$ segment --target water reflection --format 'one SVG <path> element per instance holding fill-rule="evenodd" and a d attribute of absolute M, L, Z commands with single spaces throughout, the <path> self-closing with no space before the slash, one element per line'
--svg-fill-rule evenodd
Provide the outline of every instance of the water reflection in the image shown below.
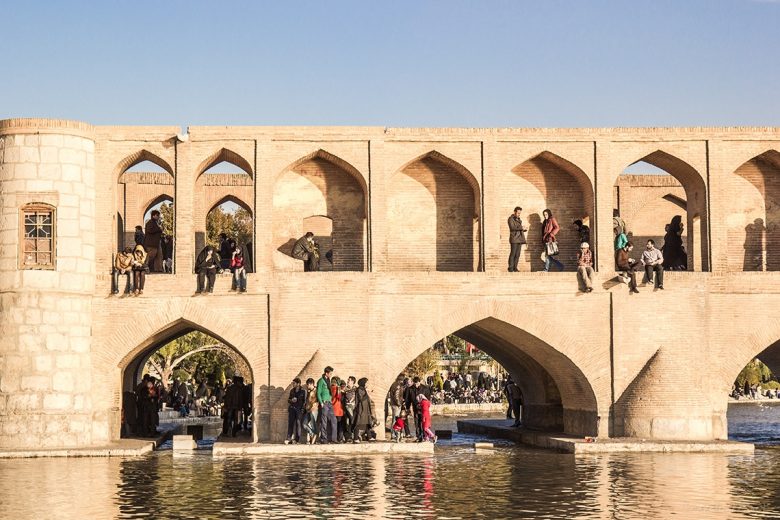
<path fill-rule="evenodd" d="M 402 456 L 259 457 L 212 459 L 210 451 L 202 450 L 189 457 L 174 457 L 169 450 L 137 459 L 41 459 L 0 461 L 0 518 L 378 518 L 637 518 L 775 518 L 780 516 L 780 449 L 773 447 L 760 448 L 754 456 L 731 456 L 715 454 L 615 454 L 579 457 L 499 443 L 492 454 L 476 454 L 465 442 L 473 439 L 457 437 L 437 448 L 436 455 Z"/>

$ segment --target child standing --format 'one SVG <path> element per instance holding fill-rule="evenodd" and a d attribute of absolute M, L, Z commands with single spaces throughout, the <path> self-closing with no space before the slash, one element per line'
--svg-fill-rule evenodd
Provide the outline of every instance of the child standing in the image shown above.
<path fill-rule="evenodd" d="M 405 427 L 406 415 L 407 417 L 406 411 L 402 409 L 392 426 L 392 439 L 396 442 L 401 442 L 403 435 Z"/>
<path fill-rule="evenodd" d="M 423 441 L 431 440 L 434 444 L 437 440 L 437 437 L 431 429 L 431 424 L 432 426 L 430 409 L 431 403 L 424 394 L 420 393 L 417 397 L 421 412 L 421 426 L 423 430 Z"/>

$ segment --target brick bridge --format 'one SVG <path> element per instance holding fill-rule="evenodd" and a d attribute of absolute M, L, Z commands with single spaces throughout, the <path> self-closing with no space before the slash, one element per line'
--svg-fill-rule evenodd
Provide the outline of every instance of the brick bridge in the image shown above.
<path fill-rule="evenodd" d="M 119 437 L 121 391 L 132 384 L 145 358 L 159 345 L 191 330 L 202 330 L 236 349 L 248 361 L 255 390 L 255 440 L 280 440 L 286 425 L 285 391 L 295 375 L 317 377 L 327 363 L 341 376 L 368 376 L 374 400 L 380 404 L 391 382 L 405 365 L 446 334 L 457 333 L 499 360 L 519 381 L 525 396 L 526 425 L 573 434 L 671 439 L 718 439 L 727 437 L 727 395 L 737 374 L 755 355 L 780 372 L 780 274 L 780 172 L 780 128 L 568 129 L 401 129 L 333 127 L 190 127 L 186 136 L 179 127 L 112 127 L 57 120 L 19 119 L 0 121 L 0 448 L 102 445 Z M 215 295 L 195 297 L 194 257 L 203 243 L 207 211 L 229 199 L 252 213 L 254 228 L 248 295 L 229 294 L 229 278 L 219 278 Z M 664 235 L 664 226 L 674 214 L 683 214 L 690 271 L 666 273 L 666 292 L 645 288 L 635 296 L 613 281 L 612 210 L 618 207 L 637 240 Z M 175 201 L 175 274 L 149 276 L 143 297 L 109 298 L 111 255 L 128 240 L 150 206 L 166 199 Z M 578 238 L 568 224 L 577 217 L 590 223 L 599 281 L 593 294 L 578 293 L 572 266 Z M 323 273 L 306 273 L 286 253 L 291 242 L 311 227 L 334 254 Z M 541 273 L 539 217 L 550 207 L 564 228 L 559 237 L 567 272 Z M 518 273 L 506 273 L 507 216 L 519 204 L 531 231 Z M 24 239 L 24 213 L 30 211 L 54 212 L 53 242 Z M 624 168 L 642 159 L 672 175 L 625 176 Z M 27 249 L 53 247 L 54 257 L 40 256 L 33 270 L 27 263 Z M 151 163 L 156 171 L 138 171 L 134 166 Z M 236 168 L 214 173 L 224 161 Z"/>

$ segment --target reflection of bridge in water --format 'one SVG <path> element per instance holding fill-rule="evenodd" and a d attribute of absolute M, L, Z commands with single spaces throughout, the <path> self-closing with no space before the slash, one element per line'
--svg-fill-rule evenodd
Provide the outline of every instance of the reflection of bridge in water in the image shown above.
<path fill-rule="evenodd" d="M 439 130 L 362 128 L 191 128 L 187 140 L 177 139 L 177 127 L 98 127 L 65 121 L 9 120 L 0 123 L 0 201 L 4 225 L 0 234 L 0 327 L 0 447 L 97 445 L 119 437 L 121 390 L 133 381 L 126 371 L 157 346 L 191 330 L 202 330 L 239 351 L 250 367 L 255 385 L 255 440 L 282 439 L 286 421 L 286 388 L 297 374 L 315 377 L 329 363 L 339 376 L 368 376 L 374 401 L 381 402 L 392 380 L 411 360 L 446 335 L 456 333 L 496 359 L 522 384 L 526 425 L 579 435 L 690 439 L 725 438 L 727 394 L 739 370 L 756 354 L 773 369 L 780 369 L 780 276 L 780 246 L 776 210 L 780 196 L 780 132 L 776 129 Z M 645 288 L 633 297 L 613 281 L 611 212 L 616 206 L 642 237 L 668 222 L 665 203 L 684 216 L 689 272 L 667 272 L 664 293 Z M 253 269 L 247 295 L 230 294 L 228 279 L 220 278 L 214 296 L 194 297 L 193 262 L 203 239 L 207 211 L 228 199 L 245 208 L 254 218 Z M 151 274 L 142 298 L 107 298 L 112 257 L 152 202 L 172 198 L 175 212 L 175 275 Z M 313 221 L 333 249 L 331 272 L 304 274 L 283 248 Z M 578 217 L 590 224 L 600 283 L 593 294 L 577 293 L 572 258 L 579 240 L 569 223 Z M 570 273 L 540 273 L 539 217 L 543 208 L 551 208 L 561 224 L 561 255 Z M 530 230 L 519 273 L 506 273 L 507 241 L 506 217 L 519 204 Z M 640 159 L 667 171 L 676 181 L 629 182 L 620 172 Z M 37 236 L 50 228 L 20 228 L 21 221 L 50 213 L 54 216 L 53 237 Z M 152 174 L 127 171 L 146 160 L 163 170 Z M 206 173 L 225 160 L 244 173 Z"/>

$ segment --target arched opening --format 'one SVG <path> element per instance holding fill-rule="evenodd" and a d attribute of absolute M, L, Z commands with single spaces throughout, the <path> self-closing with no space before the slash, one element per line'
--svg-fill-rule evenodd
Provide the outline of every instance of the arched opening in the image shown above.
<path fill-rule="evenodd" d="M 224 232 L 233 238 L 238 238 L 241 244 L 249 244 L 248 251 L 253 259 L 254 225 L 253 219 L 255 194 L 254 171 L 250 162 L 241 155 L 226 148 L 221 148 L 202 161 L 196 170 L 194 227 L 196 256 L 207 243 L 218 248 L 219 243 L 215 241 L 220 232 Z M 248 221 L 250 226 L 249 236 L 243 233 L 238 237 L 239 229 L 232 229 L 236 222 Z M 215 231 L 208 228 L 210 224 L 226 229 Z"/>
<path fill-rule="evenodd" d="M 527 244 L 524 257 L 517 266 L 519 271 L 539 271 L 544 269 L 544 262 L 540 259 L 543 250 L 542 233 L 543 211 L 549 208 L 560 227 L 557 237 L 560 252 L 557 258 L 564 264 L 566 271 L 577 271 L 576 254 L 579 250 L 581 241 L 587 234 L 591 247 L 591 251 L 598 251 L 594 243 L 596 232 L 592 230 L 594 210 L 594 191 L 591 181 L 581 169 L 572 163 L 550 152 L 542 152 L 512 169 L 512 177 L 503 193 L 506 200 L 507 212 L 511 212 L 513 207 L 518 205 L 523 208 L 522 219 L 528 230 L 526 234 Z M 579 220 L 589 229 L 581 234 L 574 224 L 574 220 Z M 501 227 L 503 243 L 508 242 L 508 230 L 506 225 Z"/>
<path fill-rule="evenodd" d="M 387 269 L 401 271 L 475 271 L 479 269 L 479 220 L 480 216 L 479 187 L 473 175 L 462 165 L 434 151 L 428 153 L 406 165 L 393 175 L 388 187 L 387 240 Z"/>
<path fill-rule="evenodd" d="M 728 222 L 728 267 L 730 271 L 780 271 L 780 151 L 769 150 L 743 163 L 731 177 L 732 192 L 738 196 L 739 204 L 730 204 Z"/>
<path fill-rule="evenodd" d="M 705 271 L 709 269 L 708 251 L 706 189 L 703 179 L 694 168 L 677 158 L 659 150 L 652 153 L 629 165 L 618 177 L 613 189 L 613 210 L 625 221 L 628 238 L 635 245 L 636 251 L 641 252 L 648 240 L 653 240 L 664 256 L 664 270 Z"/>
<path fill-rule="evenodd" d="M 137 226 L 144 228 L 149 212 L 163 200 L 174 201 L 170 195 L 174 189 L 174 175 L 173 170 L 169 164 L 161 158 L 146 150 L 141 150 L 120 162 L 116 169 L 117 173 L 117 199 L 116 203 L 117 211 L 116 219 L 117 233 L 117 251 L 127 247 L 133 247 L 136 243 L 136 236 Z M 172 234 L 174 218 L 172 214 L 170 220 Z"/>
<path fill-rule="evenodd" d="M 240 430 L 236 433 L 246 441 L 257 438 L 252 406 L 254 378 L 249 362 L 235 347 L 203 328 L 183 320 L 181 320 L 151 337 L 130 352 L 120 364 L 122 387 L 120 425 L 121 437 L 143 437 L 154 436 L 160 424 L 182 417 L 203 417 L 205 435 L 215 437 L 222 429 L 221 413 L 226 392 L 238 392 L 244 402 L 233 426 L 240 423 Z M 234 376 L 241 376 L 244 385 L 229 391 Z M 146 375 L 153 377 L 152 391 L 147 390 Z"/>
<path fill-rule="evenodd" d="M 765 444 L 780 444 L 780 382 L 777 377 L 780 373 L 780 340 L 765 349 L 747 363 L 734 380 L 729 393 L 727 416 L 728 437 L 733 440 Z"/>
<path fill-rule="evenodd" d="M 275 269 L 283 271 L 299 271 L 303 269 L 300 261 L 293 258 L 291 254 L 294 243 L 308 231 L 320 237 L 321 259 L 330 250 L 330 260 L 321 262 L 321 270 L 348 271 L 362 271 L 366 269 L 367 233 L 367 186 L 361 174 L 353 167 L 344 161 L 326 152 L 320 150 L 297 161 L 285 169 L 276 179 L 273 198 L 273 256 Z M 327 237 L 321 234 L 328 225 L 332 228 Z M 308 229 L 309 224 L 318 228 Z M 329 242 L 327 249 L 324 242 Z"/>
<path fill-rule="evenodd" d="M 228 247 L 231 240 L 244 249 L 247 271 L 252 273 L 253 267 L 254 220 L 252 212 L 248 204 L 237 197 L 229 195 L 217 202 L 206 214 L 205 233 L 196 234 L 196 255 L 207 245 L 211 245 L 219 251 L 223 261 L 230 260 L 230 253 Z M 219 238 L 223 233 L 227 238 L 228 246 Z"/>
<path fill-rule="evenodd" d="M 586 376 L 568 357 L 546 342 L 524 330 L 501 320 L 492 317 L 480 320 L 454 332 L 454 336 L 474 346 L 503 368 L 494 371 L 498 376 L 504 371 L 509 374 L 518 386 L 522 395 L 521 422 L 523 427 L 534 430 L 594 436 L 599 434 L 599 417 L 595 393 Z M 407 363 L 430 351 L 436 345 L 421 345 L 405 349 L 403 361 Z M 475 379 L 472 371 L 472 381 L 479 382 L 478 370 Z M 399 373 L 406 369 L 404 365 L 398 368 Z"/>

